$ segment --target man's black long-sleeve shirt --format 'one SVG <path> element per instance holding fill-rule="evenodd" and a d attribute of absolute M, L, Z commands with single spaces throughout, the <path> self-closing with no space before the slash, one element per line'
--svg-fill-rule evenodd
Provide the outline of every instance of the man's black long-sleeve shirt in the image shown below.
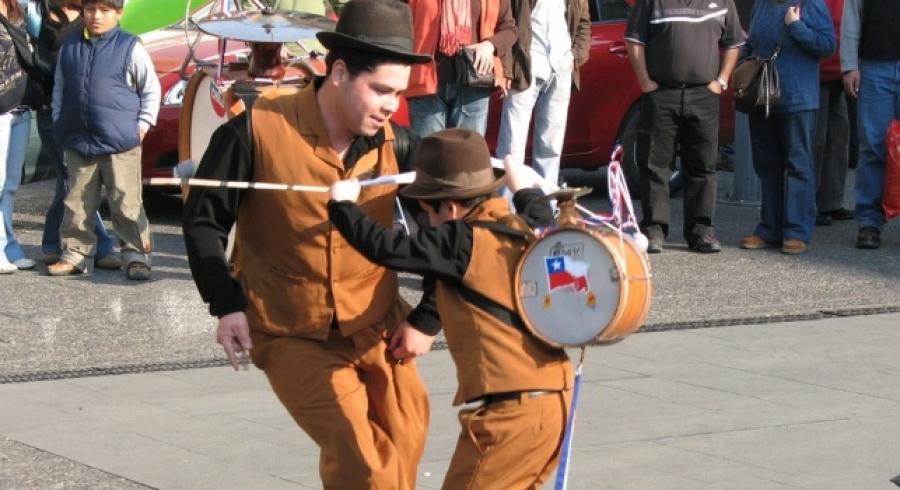
<path fill-rule="evenodd" d="M 182 225 L 191 272 L 203 300 L 208 303 L 212 315 L 219 317 L 246 309 L 247 303 L 240 283 L 232 277 L 225 255 L 228 234 L 236 219 L 241 201 L 247 190 L 239 189 L 197 187 L 191 189 L 184 207 Z M 240 115 L 217 129 L 213 134 L 196 172 L 195 178 L 234 181 L 252 181 L 254 172 L 250 140 L 245 115 Z M 406 319 L 416 328 L 426 333 L 433 334 L 440 330 L 433 294 L 426 290 L 421 302 Z M 418 140 L 411 131 L 401 126 L 392 124 L 395 137 L 394 148 L 401 172 L 413 169 Z M 361 157 L 384 143 L 384 129 L 370 137 L 356 137 L 343 159 L 346 169 L 351 168 Z M 256 191 L 261 192 L 283 192 L 279 191 Z"/>

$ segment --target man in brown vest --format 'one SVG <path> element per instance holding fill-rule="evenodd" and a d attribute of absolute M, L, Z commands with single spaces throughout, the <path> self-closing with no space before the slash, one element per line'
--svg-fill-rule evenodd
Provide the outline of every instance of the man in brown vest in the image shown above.
<path fill-rule="evenodd" d="M 461 431 L 444 483 L 443 489 L 509 489 L 540 488 L 558 462 L 571 396 L 572 368 L 565 351 L 547 346 L 528 331 L 515 311 L 513 276 L 527 245 L 525 237 L 534 227 L 553 223 L 552 211 L 539 190 L 524 188 L 522 165 L 506 162 L 512 190 L 522 189 L 513 196 L 521 215 L 512 214 L 507 200 L 494 193 L 507 179 L 492 169 L 486 141 L 479 133 L 464 129 L 447 129 L 424 138 L 418 151 L 416 181 L 401 191 L 403 196 L 419 200 L 428 214 L 432 227 L 412 237 L 386 228 L 353 203 L 360 194 L 358 180 L 345 180 L 332 185 L 328 217 L 349 243 L 370 260 L 396 270 L 416 272 L 425 275 L 427 288 L 435 287 L 437 304 L 449 350 L 456 366 L 459 387 L 453 405 L 470 404 L 459 412 Z"/>
<path fill-rule="evenodd" d="M 274 391 L 296 422 L 321 447 L 319 471 L 325 489 L 415 489 L 417 463 L 422 455 L 429 417 L 428 397 L 412 359 L 428 351 L 439 324 L 430 296 L 413 311 L 400 299 L 396 274 L 363 258 L 328 224 L 325 193 L 311 193 L 197 188 L 191 192 L 185 205 L 183 227 L 191 270 L 201 295 L 219 321 L 217 339 L 236 368 L 236 353 L 248 350 L 253 363 L 265 372 Z M 411 65 L 431 59 L 412 50 L 412 17 L 407 4 L 378 0 L 352 0 L 346 7 L 335 31 L 317 34 L 328 50 L 326 75 L 296 93 L 277 92 L 260 96 L 252 108 L 249 129 L 245 115 L 237 117 L 216 130 L 198 168 L 197 177 L 203 178 L 327 186 L 341 179 L 374 177 L 397 173 L 417 143 L 409 131 L 389 122 L 407 85 Z M 396 187 L 372 186 L 362 193 L 361 206 L 369 217 L 386 226 L 392 224 Z M 237 223 L 232 273 L 223 253 L 228 230 Z"/>

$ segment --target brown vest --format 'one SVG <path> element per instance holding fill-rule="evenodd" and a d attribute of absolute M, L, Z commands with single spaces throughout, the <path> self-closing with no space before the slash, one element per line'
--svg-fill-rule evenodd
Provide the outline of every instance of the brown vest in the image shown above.
<path fill-rule="evenodd" d="M 250 190 L 242 200 L 238 215 L 235 268 L 248 300 L 246 315 L 254 332 L 277 335 L 326 340 L 334 315 L 344 337 L 381 322 L 391 313 L 395 313 L 399 299 L 397 278 L 394 273 L 370 262 L 352 248 L 329 222 L 327 209 L 328 193 Z M 393 135 L 390 125 L 385 126 L 385 143 L 361 157 L 349 172 L 331 146 L 317 102 L 313 83 L 296 94 L 286 95 L 276 93 L 260 96 L 253 109 L 254 181 L 327 186 L 338 180 L 353 177 L 364 179 L 398 172 L 398 167 L 392 145 Z M 363 188 L 358 202 L 368 215 L 387 228 L 392 225 L 396 186 L 372 186 Z"/>
<path fill-rule="evenodd" d="M 437 303 L 449 351 L 456 365 L 459 388 L 452 404 L 457 405 L 491 393 L 532 390 L 564 390 L 571 386 L 573 371 L 565 351 L 547 346 L 533 336 L 501 321 L 463 299 L 454 285 L 438 281 L 436 291 Z M 510 310 L 515 311 L 513 282 L 517 265 L 527 245 L 524 240 L 476 226 L 473 231 L 473 249 L 469 265 L 463 279 L 464 285 Z M 478 206 L 463 219 L 467 222 L 480 221 L 499 222 L 520 230 L 527 230 L 527 226 L 510 212 L 508 202 L 502 198 L 493 198 Z"/>

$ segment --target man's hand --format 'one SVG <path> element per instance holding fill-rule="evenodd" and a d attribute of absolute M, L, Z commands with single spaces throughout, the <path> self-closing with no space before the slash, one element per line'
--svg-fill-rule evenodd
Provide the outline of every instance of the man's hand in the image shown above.
<path fill-rule="evenodd" d="M 800 6 L 792 6 L 787 9 L 784 19 L 785 25 L 789 25 L 792 23 L 800 20 Z"/>
<path fill-rule="evenodd" d="M 845 91 L 848 95 L 854 98 L 858 98 L 858 96 L 860 85 L 860 74 L 858 70 L 851 70 L 844 73 L 843 78 L 843 83 Z"/>
<path fill-rule="evenodd" d="M 217 329 L 217 342 L 222 345 L 232 367 L 237 371 L 239 363 L 238 364 L 237 353 L 250 350 L 252 346 L 246 315 L 242 312 L 236 312 L 224 316 L 220 318 Z"/>
<path fill-rule="evenodd" d="M 495 49 L 493 44 L 488 40 L 478 43 L 466 47 L 475 50 L 475 62 L 474 67 L 479 74 L 485 74 L 493 70 L 493 57 Z"/>
<path fill-rule="evenodd" d="M 720 95 L 721 95 L 722 91 L 722 87 L 718 80 L 713 80 L 707 85 L 708 89 L 715 94 Z"/>
<path fill-rule="evenodd" d="M 517 161 L 511 155 L 507 155 L 503 160 L 504 168 L 507 178 L 507 187 L 514 193 L 522 189 L 536 187 L 538 183 L 537 180 L 538 175 L 530 167 L 525 166 L 523 162 Z"/>
<path fill-rule="evenodd" d="M 388 349 L 392 356 L 401 364 L 403 364 L 430 351 L 435 336 L 430 336 L 416 329 L 409 323 L 404 321 L 391 336 Z"/>
<path fill-rule="evenodd" d="M 656 90 L 660 87 L 656 82 L 651 79 L 647 79 L 646 81 L 640 83 L 640 86 L 643 93 L 648 93 Z"/>
<path fill-rule="evenodd" d="M 330 199 L 337 201 L 347 201 L 356 202 L 361 188 L 358 179 L 350 179 L 336 182 L 330 187 Z"/>

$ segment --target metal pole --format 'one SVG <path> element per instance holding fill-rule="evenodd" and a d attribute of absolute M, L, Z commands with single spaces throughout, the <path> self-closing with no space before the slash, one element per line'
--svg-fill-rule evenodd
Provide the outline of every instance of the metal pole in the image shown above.
<path fill-rule="evenodd" d="M 747 114 L 735 111 L 735 152 L 734 156 L 735 164 L 731 191 L 721 201 L 725 204 L 744 206 L 761 206 L 761 193 L 759 180 L 753 169 L 752 160 L 752 150 L 750 140 L 749 118 Z"/>

